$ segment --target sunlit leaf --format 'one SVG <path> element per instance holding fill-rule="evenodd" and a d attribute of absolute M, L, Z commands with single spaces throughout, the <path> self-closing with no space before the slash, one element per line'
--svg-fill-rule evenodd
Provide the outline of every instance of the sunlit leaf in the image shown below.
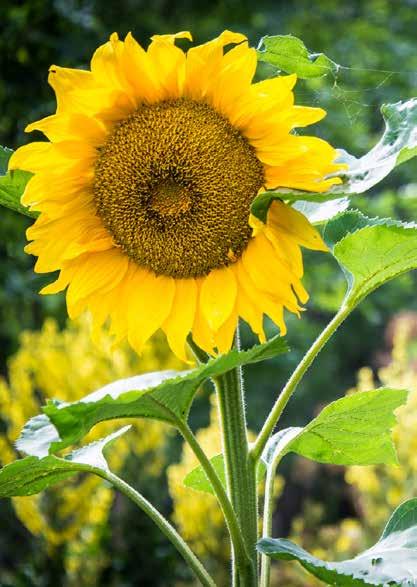
<path fill-rule="evenodd" d="M 31 217 L 36 217 L 37 214 L 31 212 L 25 207 L 20 204 L 20 199 L 23 194 L 26 185 L 32 174 L 26 171 L 18 170 L 7 172 L 7 163 L 13 151 L 5 147 L 0 146 L 0 205 L 4 206 L 18 212 Z"/>
<path fill-rule="evenodd" d="M 294 560 L 299 562 L 307 571 L 327 584 L 344 587 L 375 586 L 414 587 L 416 583 L 417 571 L 417 499 L 411 499 L 398 507 L 392 515 L 379 541 L 369 549 L 352 559 L 339 562 L 327 562 L 317 558 L 289 540 L 266 538 L 259 541 L 257 547 L 262 554 L 278 560 Z"/>
<path fill-rule="evenodd" d="M 43 409 L 50 422 L 33 419 L 26 424 L 19 440 L 19 448 L 29 454 L 45 454 L 45 450 L 53 451 L 70 445 L 81 439 L 96 423 L 117 418 L 131 418 L 140 417 L 160 420 L 175 426 L 181 425 L 187 418 L 192 401 L 198 389 L 204 381 L 223 374 L 237 367 L 271 358 L 287 351 L 288 347 L 281 337 L 277 336 L 262 344 L 256 345 L 246 351 L 232 350 L 229 354 L 219 356 L 193 370 L 181 372 L 169 371 L 150 373 L 113 382 L 74 403 L 68 403 L 55 400 L 48 403 Z M 49 426 L 52 423 L 56 427 L 60 440 L 53 437 L 53 430 L 47 428 L 51 436 L 45 442 L 43 438 L 44 432 L 39 426 Z"/>
<path fill-rule="evenodd" d="M 52 455 L 42 457 L 30 456 L 14 462 L 0 469 L 0 497 L 25 496 L 35 494 L 81 472 L 96 473 L 100 471 L 108 471 L 108 466 L 103 451 L 113 441 L 128 430 L 131 426 L 126 426 L 106 437 L 83 447 L 61 458 Z"/>
<path fill-rule="evenodd" d="M 332 402 L 323 409 L 318 416 L 303 428 L 290 428 L 280 431 L 271 438 L 264 451 L 263 458 L 268 466 L 273 462 L 277 454 L 282 458 L 286 453 L 293 452 L 317 462 L 344 465 L 397 464 L 396 450 L 391 437 L 391 431 L 396 422 L 394 411 L 407 401 L 408 391 L 383 388 L 377 390 L 356 393 Z"/>
<path fill-rule="evenodd" d="M 299 78 L 308 78 L 321 77 L 330 73 L 337 74 L 340 66 L 322 53 L 309 53 L 303 42 L 299 39 L 291 35 L 277 35 L 275 36 L 266 36 L 261 39 L 257 51 L 259 61 L 266 62 L 273 65 L 279 70 L 288 73 L 296 73 Z"/>
<path fill-rule="evenodd" d="M 390 219 L 368 218 L 360 213 L 354 211 L 350 211 L 336 217 L 326 226 L 325 233 L 326 241 L 332 249 L 332 253 L 344 271 L 348 284 L 347 298 L 351 304 L 356 304 L 378 287 L 399 275 L 410 270 L 417 268 L 417 224 L 413 223 L 406 224 Z"/>

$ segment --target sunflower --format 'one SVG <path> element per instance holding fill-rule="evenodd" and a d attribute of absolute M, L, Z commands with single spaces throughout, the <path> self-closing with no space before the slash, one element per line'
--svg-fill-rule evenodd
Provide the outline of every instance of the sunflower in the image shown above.
<path fill-rule="evenodd" d="M 320 236 L 303 215 L 281 201 L 273 201 L 264 224 L 249 213 L 254 196 L 266 189 L 281 187 L 323 192 L 341 179 L 327 176 L 342 168 L 335 163 L 336 151 L 321 138 L 294 135 L 293 129 L 317 122 L 326 115 L 322 109 L 294 105 L 295 74 L 252 83 L 257 63 L 256 53 L 242 34 L 225 31 L 217 38 L 185 52 L 174 43 L 178 38 L 192 39 L 188 32 L 153 37 L 146 52 L 129 33 L 122 42 L 115 33 L 94 53 L 89 71 L 51 66 L 49 80 L 57 98 L 57 113 L 29 125 L 26 131 L 41 130 L 50 142 L 34 142 L 18 149 L 10 159 L 10 169 L 23 169 L 33 173 L 21 201 L 40 214 L 29 230 L 26 251 L 38 257 L 34 270 L 41 273 L 60 270 L 57 280 L 40 291 L 48 295 L 68 288 L 66 296 L 69 316 L 73 319 L 88 308 L 98 329 L 106 322 L 117 341 L 126 338 L 139 353 L 154 331 L 162 328 L 174 353 L 185 360 L 187 335 L 191 332 L 195 342 L 208 353 L 226 352 L 231 346 L 238 318 L 245 320 L 260 339 L 264 341 L 263 318 L 267 314 L 285 334 L 284 308 L 297 314 L 308 297 L 302 285 L 303 266 L 300 247 L 326 251 Z"/>

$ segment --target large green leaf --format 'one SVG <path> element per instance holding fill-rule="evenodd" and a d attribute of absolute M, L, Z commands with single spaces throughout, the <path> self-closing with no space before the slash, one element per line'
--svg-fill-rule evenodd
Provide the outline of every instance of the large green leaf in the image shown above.
<path fill-rule="evenodd" d="M 273 200 L 278 199 L 291 203 L 299 201 L 318 204 L 332 200 L 339 201 L 339 207 L 321 209 L 317 207 L 314 213 L 320 217 L 330 218 L 330 212 L 340 212 L 340 207 L 344 205 L 343 198 L 349 198 L 354 195 L 364 193 L 384 179 L 395 167 L 417 155 L 417 97 L 406 101 L 383 105 L 381 109 L 385 124 L 385 129 L 380 141 L 366 154 L 362 158 L 357 158 L 339 149 L 339 161 L 348 164 L 348 169 L 338 174 L 343 180 L 342 185 L 336 185 L 324 193 L 308 192 L 284 188 L 260 193 L 254 200 L 252 204 L 252 213 L 261 220 L 265 222 L 268 209 Z"/>
<path fill-rule="evenodd" d="M 144 417 L 164 421 L 175 426 L 180 425 L 187 417 L 193 399 L 198 389 L 204 381 L 221 375 L 239 366 L 268 359 L 287 351 L 288 347 L 282 337 L 276 336 L 265 343 L 257 345 L 245 351 L 233 350 L 229 353 L 212 359 L 195 369 L 183 372 L 167 371 L 146 374 L 114 382 L 88 395 L 81 400 L 73 403 L 60 402 L 55 400 L 48 403 L 43 409 L 48 419 L 38 417 L 29 421 L 24 428 L 18 443 L 19 449 L 29 454 L 41 455 L 70 445 L 78 441 L 96 424 L 102 421 L 118 418 Z M 51 422 L 56 428 L 59 435 L 54 437 L 54 431 Z"/>
<path fill-rule="evenodd" d="M 13 151 L 5 147 L 0 146 L 0 204 L 13 210 L 31 217 L 36 217 L 38 214 L 30 212 L 27 207 L 21 206 L 20 199 L 23 194 L 26 185 L 32 174 L 26 171 L 18 170 L 7 172 L 7 163 Z"/>
<path fill-rule="evenodd" d="M 213 488 L 201 465 L 195 468 L 186 475 L 183 481 L 184 486 L 191 488 L 197 491 L 208 493 L 215 495 Z M 210 461 L 225 489 L 226 489 L 226 474 L 223 454 L 218 454 L 210 459 Z M 259 484 L 262 481 L 265 475 L 266 470 L 266 466 L 262 459 L 258 461 L 257 470 L 257 480 Z"/>
<path fill-rule="evenodd" d="M 417 499 L 411 499 L 398 507 L 390 519 L 379 541 L 369 549 L 352 559 L 339 562 L 327 562 L 317 558 L 289 540 L 266 538 L 259 541 L 257 548 L 262 554 L 278 560 L 296 560 L 309 572 L 327 584 L 341 586 L 380 586 L 415 587 L 417 578 Z"/>
<path fill-rule="evenodd" d="M 108 471 L 108 466 L 103 452 L 106 447 L 117 438 L 128 430 L 131 426 L 126 426 L 116 432 L 104 438 L 83 447 L 61 458 L 52 455 L 42 457 L 30 456 L 14 462 L 0 469 L 0 497 L 24 496 L 36 494 L 45 489 L 81 472 L 96 473 L 100 471 Z"/>
<path fill-rule="evenodd" d="M 391 437 L 391 430 L 395 423 L 394 410 L 405 403 L 407 399 L 407 391 L 382 388 L 377 390 L 358 393 L 335 401 L 324 408 L 319 415 L 303 428 L 293 427 L 282 430 L 272 436 L 265 449 L 257 471 L 258 481 L 262 480 L 267 467 L 271 466 L 277 454 L 282 458 L 286 454 L 293 452 L 319 462 L 343 465 L 361 465 L 397 463 L 396 451 Z M 202 467 L 198 466 L 188 473 L 184 479 L 184 485 L 202 492 L 213 493 L 213 489 Z M 211 458 L 211 463 L 225 486 L 225 471 L 223 455 L 219 454 Z"/>
<path fill-rule="evenodd" d="M 278 454 L 282 458 L 286 453 L 293 452 L 318 462 L 342 465 L 397 464 L 396 450 L 391 437 L 391 430 L 396 422 L 394 411 L 407 401 L 408 391 L 382 388 L 377 390 L 356 393 L 332 402 L 321 411 L 319 415 L 303 428 L 290 428 L 280 431 L 271 438 L 264 451 L 263 458 L 268 466 L 272 464 Z"/>
<path fill-rule="evenodd" d="M 357 304 L 367 295 L 386 282 L 405 272 L 417 268 L 417 224 L 411 223 L 406 224 L 390 219 L 370 219 L 355 211 L 350 211 L 335 217 L 327 226 L 325 232 L 325 238 L 332 250 L 333 254 L 344 271 L 348 284 L 347 298 L 351 304 Z"/>
<path fill-rule="evenodd" d="M 271 64 L 281 71 L 289 73 L 296 73 L 299 78 L 310 78 L 321 77 L 329 73 L 337 74 L 340 66 L 322 53 L 309 53 L 303 42 L 299 39 L 291 35 L 277 35 L 275 36 L 266 36 L 261 39 L 257 50 L 258 60 L 264 62 Z"/>

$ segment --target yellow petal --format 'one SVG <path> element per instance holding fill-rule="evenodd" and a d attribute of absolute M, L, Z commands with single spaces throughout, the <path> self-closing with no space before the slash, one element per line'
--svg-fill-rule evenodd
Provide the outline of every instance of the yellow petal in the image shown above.
<path fill-rule="evenodd" d="M 14 152 L 9 160 L 8 167 L 9 170 L 22 169 L 30 172 L 33 168 L 37 168 L 42 165 L 46 166 L 45 160 L 51 151 L 51 144 L 44 142 L 33 142 L 19 148 Z"/>
<path fill-rule="evenodd" d="M 214 335 L 214 342 L 218 352 L 224 354 L 230 351 L 233 343 L 236 330 L 238 323 L 238 318 L 236 310 L 233 310 L 229 317 L 222 325 L 219 329 Z"/>
<path fill-rule="evenodd" d="M 82 101 L 73 100 L 77 92 L 90 91 L 98 88 L 92 72 L 83 70 L 66 68 L 52 65 L 49 70 L 48 82 L 55 91 L 57 102 L 57 113 L 63 112 L 68 110 L 72 111 L 85 110 Z"/>
<path fill-rule="evenodd" d="M 158 35 L 154 35 L 150 38 L 154 42 L 168 42 L 172 44 L 174 43 L 176 39 L 187 39 L 192 42 L 193 39 L 191 33 L 188 31 L 183 31 L 176 33 L 172 34 Z"/>
<path fill-rule="evenodd" d="M 302 127 L 310 125 L 315 123 L 323 119 L 327 115 L 326 111 L 321 108 L 308 107 L 302 106 L 293 106 L 288 112 L 286 116 L 287 119 L 290 120 L 292 128 L 298 127 Z"/>
<path fill-rule="evenodd" d="M 287 233 L 283 231 L 272 230 L 269 224 L 265 230 L 265 234 L 273 245 L 276 252 L 281 259 L 286 259 L 290 264 L 292 270 L 296 276 L 301 278 L 303 274 L 303 265 L 301 249 L 297 240 Z"/>
<path fill-rule="evenodd" d="M 199 278 L 195 280 L 198 290 L 197 305 L 195 314 L 195 318 L 192 330 L 192 336 L 195 343 L 203 350 L 209 354 L 213 354 L 214 344 L 213 332 L 210 328 L 203 314 L 201 304 L 201 291 L 205 278 Z"/>
<path fill-rule="evenodd" d="M 94 146 L 102 145 L 106 139 L 107 132 L 103 124 L 93 117 L 80 113 L 72 113 L 70 114 L 62 114 L 52 115 L 30 124 L 25 128 L 25 132 L 31 132 L 34 130 L 40 130 L 52 142 L 68 140 L 84 140 L 88 143 Z"/>
<path fill-rule="evenodd" d="M 161 99 L 163 92 L 158 70 L 154 66 L 148 54 L 133 37 L 129 32 L 125 40 L 123 59 L 125 74 L 126 77 L 132 87 L 135 94 L 139 99 L 149 102 L 154 102 Z"/>
<path fill-rule="evenodd" d="M 71 280 L 74 273 L 76 269 L 70 265 L 60 270 L 59 277 L 55 281 L 42 288 L 39 293 L 43 295 L 54 294 L 63 291 L 68 285 Z"/>
<path fill-rule="evenodd" d="M 257 58 L 255 49 L 249 48 L 246 42 L 231 49 L 223 58 L 220 69 L 216 76 L 211 80 L 207 91 L 207 97 L 216 109 L 228 116 L 236 110 L 236 103 L 245 92 L 249 91 L 251 82 L 256 70 Z"/>
<path fill-rule="evenodd" d="M 21 147 L 15 151 L 9 161 L 9 169 L 21 169 L 35 173 L 42 171 L 64 167 L 65 168 L 70 166 L 79 172 L 85 171 L 91 167 L 97 155 L 96 151 L 92 146 L 80 141 L 64 141 L 57 143 L 49 143 L 35 142 Z"/>
<path fill-rule="evenodd" d="M 253 303 L 250 297 L 248 296 L 247 291 L 249 285 L 240 281 L 245 279 L 246 275 L 245 271 L 240 272 L 238 268 L 242 263 L 240 258 L 239 260 L 233 267 L 238 283 L 238 291 L 236 305 L 237 312 L 240 317 L 245 320 L 252 330 L 258 337 L 261 342 L 266 341 L 263 325 L 263 311 Z"/>
<path fill-rule="evenodd" d="M 317 231 L 304 215 L 290 206 L 276 200 L 271 203 L 267 218 L 267 225 L 276 232 L 281 231 L 290 235 L 300 244 L 305 247 L 313 250 L 328 251 L 328 248 Z"/>
<path fill-rule="evenodd" d="M 89 254 L 87 254 L 77 262 L 77 269 L 71 280 L 67 293 L 67 301 L 68 313 L 72 318 L 72 309 L 75 304 L 95 292 L 99 295 L 103 294 L 112 289 L 122 280 L 126 273 L 128 266 L 128 258 L 116 248 L 112 250 Z"/>
<path fill-rule="evenodd" d="M 246 270 L 243 263 L 237 263 L 237 270 L 239 278 L 239 282 L 248 297 L 254 306 L 258 308 L 259 311 L 269 316 L 270 318 L 280 329 L 281 336 L 284 336 L 286 332 L 286 327 L 283 315 L 283 306 L 281 302 L 270 295 L 259 289 Z"/>
<path fill-rule="evenodd" d="M 205 96 L 212 79 L 216 77 L 223 58 L 223 47 L 230 44 L 237 44 L 247 40 L 244 35 L 226 30 L 218 37 L 204 44 L 189 49 L 187 53 L 184 93 L 194 99 L 200 99 Z"/>
<path fill-rule="evenodd" d="M 162 39 L 164 40 L 155 40 L 149 45 L 147 53 L 154 67 L 158 73 L 161 84 L 163 90 L 162 94 L 163 98 L 176 98 L 182 95 L 185 78 L 185 68 L 186 58 L 185 53 L 170 40 Z"/>
<path fill-rule="evenodd" d="M 195 317 L 198 293 L 197 286 L 194 279 L 175 279 L 175 293 L 170 313 L 163 326 L 169 344 L 174 353 L 183 361 L 188 362 L 188 358 L 186 348 L 186 340 L 189 333 L 191 332 Z"/>
<path fill-rule="evenodd" d="M 259 289 L 272 295 L 290 310 L 297 313 L 299 309 L 297 301 L 293 291 L 291 285 L 297 278 L 290 268 L 290 264 L 286 265 L 275 253 L 272 245 L 263 233 L 262 233 L 251 239 L 241 258 L 245 269 Z"/>
<path fill-rule="evenodd" d="M 128 339 L 133 348 L 139 353 L 141 353 L 144 345 L 148 340 L 162 325 L 170 313 L 175 292 L 174 278 L 163 276 L 157 276 L 153 273 L 147 270 L 143 270 L 138 267 L 137 272 L 130 284 L 130 288 L 127 311 L 128 315 Z"/>
<path fill-rule="evenodd" d="M 110 37 L 110 40 L 96 49 L 91 60 L 91 71 L 98 85 L 109 86 L 113 86 L 117 89 L 127 90 L 127 83 L 124 74 L 124 70 L 121 64 L 123 49 L 123 42 L 119 40 L 117 33 L 113 33 Z"/>
<path fill-rule="evenodd" d="M 208 325 L 213 331 L 217 331 L 226 321 L 230 316 L 233 310 L 236 300 L 237 288 L 236 280 L 232 271 L 229 267 L 212 270 L 204 279 L 201 289 L 201 294 L 200 303 L 203 315 L 207 321 Z"/>

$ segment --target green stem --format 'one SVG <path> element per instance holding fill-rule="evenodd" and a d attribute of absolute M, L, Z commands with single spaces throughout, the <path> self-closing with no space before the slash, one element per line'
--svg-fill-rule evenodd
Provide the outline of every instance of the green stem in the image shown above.
<path fill-rule="evenodd" d="M 227 491 L 237 516 L 242 534 L 250 560 L 250 566 L 241 567 L 237 560 L 233 560 L 233 584 L 242 587 L 251 587 L 257 583 L 257 556 L 256 552 L 257 532 L 257 492 L 255 466 L 249 456 L 249 447 L 248 443 L 241 370 L 238 368 L 218 377 L 214 381 L 217 392 L 223 443 Z"/>
<path fill-rule="evenodd" d="M 204 587 L 217 587 L 214 581 L 210 576 L 194 553 L 175 529 L 162 515 L 159 511 L 138 492 L 128 484 L 116 475 L 98 468 L 95 472 L 110 483 L 130 499 L 143 511 L 147 514 L 174 546 L 182 556 L 194 573 Z"/>
<path fill-rule="evenodd" d="M 317 338 L 295 370 L 282 391 L 268 417 L 251 450 L 252 459 L 258 461 L 272 432 L 288 402 L 302 378 L 318 354 L 328 341 L 340 325 L 352 311 L 355 306 L 348 304 L 344 304 L 328 325 Z"/>
<path fill-rule="evenodd" d="M 226 493 L 225 489 L 212 464 L 198 442 L 192 431 L 185 422 L 179 429 L 179 430 L 199 461 L 204 471 L 212 486 L 224 515 L 228 527 L 234 553 L 235 553 L 237 564 L 243 568 L 247 567 L 249 563 L 249 559 L 239 525 L 237 517 L 230 500 Z"/>
<path fill-rule="evenodd" d="M 275 457 L 273 461 L 268 467 L 266 476 L 263 519 L 262 535 L 264 538 L 271 537 L 272 533 L 272 520 L 274 509 L 274 489 L 276 469 L 282 457 L 282 453 L 278 453 Z M 271 558 L 265 555 L 261 555 L 261 568 L 260 587 L 269 587 L 270 583 L 270 576 Z"/>

